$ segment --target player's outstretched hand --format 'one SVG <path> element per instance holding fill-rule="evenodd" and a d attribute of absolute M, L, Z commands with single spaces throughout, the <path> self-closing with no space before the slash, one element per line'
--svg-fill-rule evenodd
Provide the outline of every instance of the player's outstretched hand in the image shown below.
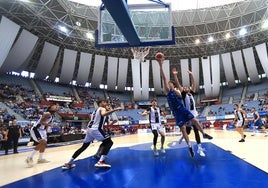
<path fill-rule="evenodd" d="M 190 75 L 194 74 L 189 70 L 187 70 L 188 74 Z"/>
<path fill-rule="evenodd" d="M 178 74 L 178 70 L 174 67 L 173 69 L 172 67 L 172 71 L 173 75 L 174 75 Z"/>

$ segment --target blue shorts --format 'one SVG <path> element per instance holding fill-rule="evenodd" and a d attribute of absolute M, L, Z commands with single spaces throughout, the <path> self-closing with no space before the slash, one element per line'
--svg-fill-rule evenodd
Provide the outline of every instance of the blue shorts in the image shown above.
<path fill-rule="evenodd" d="M 258 120 L 254 123 L 254 127 L 255 126 L 257 127 L 262 126 L 263 122 L 262 124 L 262 120 L 258 119 L 260 120 Z"/>
<path fill-rule="evenodd" d="M 192 113 L 187 109 L 185 107 L 181 107 L 178 109 L 176 109 L 172 111 L 173 115 L 174 116 L 176 121 L 176 125 L 180 127 L 184 125 L 187 122 L 193 119 L 194 117 Z"/>

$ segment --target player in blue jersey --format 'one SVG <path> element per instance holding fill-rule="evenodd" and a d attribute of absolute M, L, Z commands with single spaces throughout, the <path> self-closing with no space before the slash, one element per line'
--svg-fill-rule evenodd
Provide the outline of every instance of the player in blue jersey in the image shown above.
<path fill-rule="evenodd" d="M 160 67 L 160 73 L 164 84 L 164 88 L 166 93 L 167 99 L 170 109 L 171 110 L 176 121 L 176 125 L 180 127 L 182 133 L 189 148 L 189 151 L 192 158 L 194 156 L 194 152 L 190 143 L 188 135 L 186 131 L 186 124 L 188 121 L 192 121 L 194 126 L 196 126 L 201 133 L 202 133 L 204 138 L 212 139 L 213 138 L 209 135 L 203 132 L 203 130 L 200 125 L 198 121 L 189 110 L 184 107 L 182 96 L 180 90 L 176 89 L 176 85 L 174 81 L 167 81 L 163 68 L 164 57 L 161 58 L 155 57 Z"/>
<path fill-rule="evenodd" d="M 255 136 L 256 134 L 256 129 L 261 127 L 263 124 L 263 123 L 259 114 L 257 110 L 253 107 L 252 106 L 251 110 L 253 117 L 253 124 L 254 122 L 253 129 L 253 134 L 250 136 Z"/>

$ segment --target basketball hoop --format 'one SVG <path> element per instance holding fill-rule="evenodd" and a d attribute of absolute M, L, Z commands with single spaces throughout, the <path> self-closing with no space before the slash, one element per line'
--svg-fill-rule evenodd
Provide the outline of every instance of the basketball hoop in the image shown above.
<path fill-rule="evenodd" d="M 139 61 L 140 63 L 145 62 L 146 62 L 145 57 L 149 54 L 150 48 L 148 47 L 133 47 L 135 48 L 131 48 L 131 50 L 133 54 L 133 58 Z"/>

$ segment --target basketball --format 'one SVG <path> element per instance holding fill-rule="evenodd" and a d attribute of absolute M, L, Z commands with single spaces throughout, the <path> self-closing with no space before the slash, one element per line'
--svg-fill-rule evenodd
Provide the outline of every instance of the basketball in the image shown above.
<path fill-rule="evenodd" d="M 155 54 L 155 58 L 158 59 L 163 59 L 164 58 L 164 54 L 160 52 L 159 52 Z"/>

